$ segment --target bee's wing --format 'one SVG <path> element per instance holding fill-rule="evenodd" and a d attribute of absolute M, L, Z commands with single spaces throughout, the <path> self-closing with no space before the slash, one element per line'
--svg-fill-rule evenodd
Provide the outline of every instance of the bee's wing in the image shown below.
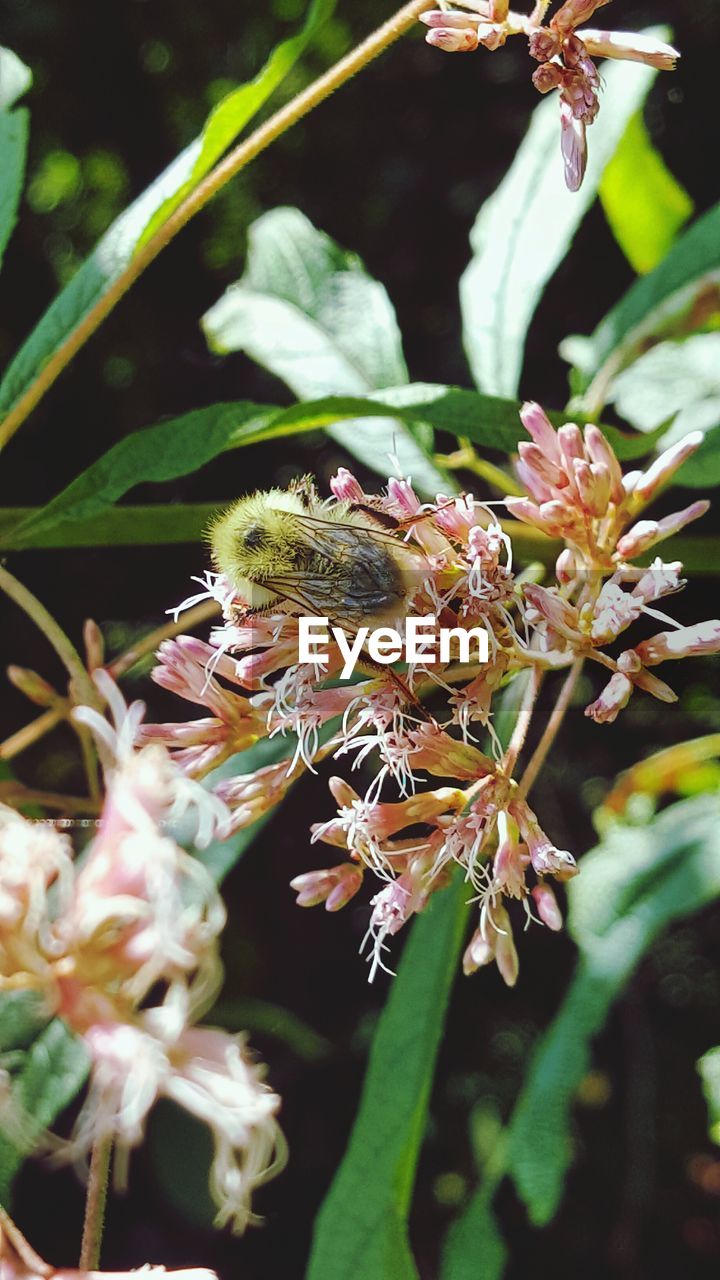
<path fill-rule="evenodd" d="M 402 538 L 382 527 L 371 527 L 367 525 L 327 521 L 315 516 L 304 514 L 296 518 L 302 523 L 304 536 L 309 546 L 322 555 L 337 562 L 346 563 L 349 554 L 357 554 L 358 547 L 375 543 L 388 548 L 392 547 L 399 558 L 409 565 L 419 567 L 425 558 L 420 548 L 409 545 Z"/>
<path fill-rule="evenodd" d="M 339 603 L 337 583 L 333 577 L 303 571 L 278 574 L 266 579 L 264 585 L 284 600 L 296 605 L 305 610 L 308 615 L 324 615 L 333 616 L 339 623 L 343 620 Z"/>

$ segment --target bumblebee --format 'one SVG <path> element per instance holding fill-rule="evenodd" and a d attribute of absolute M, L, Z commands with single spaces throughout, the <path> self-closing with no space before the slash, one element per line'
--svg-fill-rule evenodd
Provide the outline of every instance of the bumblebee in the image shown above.
<path fill-rule="evenodd" d="M 409 601 L 428 571 L 423 554 L 409 547 L 399 535 L 402 526 L 386 513 L 348 501 L 322 502 L 308 477 L 285 490 L 274 489 L 241 498 L 215 520 L 207 533 L 215 569 L 225 575 L 252 612 L 266 612 L 286 602 L 311 616 L 327 616 L 339 625 L 354 629 L 361 625 L 386 626 L 403 619 Z"/>

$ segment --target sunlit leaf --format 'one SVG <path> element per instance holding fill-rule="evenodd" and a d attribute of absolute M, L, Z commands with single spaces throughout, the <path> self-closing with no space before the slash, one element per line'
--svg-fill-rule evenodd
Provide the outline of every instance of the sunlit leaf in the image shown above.
<path fill-rule="evenodd" d="M 462 941 L 466 914 L 467 886 L 459 876 L 449 888 L 434 897 L 428 909 L 415 922 L 374 1037 L 360 1107 L 345 1156 L 317 1219 L 307 1280 L 417 1280 L 417 1272 L 408 1241 L 407 1220 L 418 1156 L 424 1131 L 433 1070 L 446 1007 Z"/>
<path fill-rule="evenodd" d="M 638 280 L 601 322 L 589 338 L 573 338 L 562 345 L 563 354 L 575 365 L 573 379 L 578 393 L 577 406 L 588 415 L 601 414 L 614 378 L 640 354 L 664 339 L 687 336 L 701 329 L 717 328 L 720 323 L 720 207 L 719 203 L 697 221 L 677 240 L 668 254 L 656 269 Z"/>
<path fill-rule="evenodd" d="M 675 482 L 693 487 L 703 487 L 720 483 L 720 379 L 720 332 L 692 335 L 683 341 L 660 342 L 635 360 L 616 377 L 608 393 L 608 400 L 622 417 L 640 431 L 652 431 L 664 424 L 668 427 L 661 440 L 663 448 L 676 442 L 692 431 L 701 430 L 707 437 L 698 451 L 677 473 Z"/>
<path fill-rule="evenodd" d="M 360 395 L 407 382 L 407 373 L 394 309 L 384 287 L 369 276 L 357 255 L 344 251 L 296 209 L 280 207 L 262 216 L 249 229 L 247 265 L 242 280 L 229 288 L 203 318 L 202 325 L 212 350 L 222 353 L 242 351 L 285 382 L 300 399 L 311 400 L 324 395 Z M 441 487 L 440 477 L 421 446 L 399 421 L 381 420 L 365 426 L 360 436 L 354 422 L 329 426 L 329 433 L 368 466 L 387 474 L 392 453 L 398 457 L 402 471 L 411 473 L 417 486 L 426 494 Z"/>
<path fill-rule="evenodd" d="M 277 48 L 254 81 L 228 96 L 213 112 L 202 135 L 182 151 L 148 188 L 115 220 L 68 284 L 52 302 L 8 367 L 0 385 L 0 416 L 5 416 L 30 387 L 40 371 L 124 272 L 150 224 L 156 229 L 188 191 L 194 189 L 207 169 L 275 89 L 293 65 L 320 25 L 334 9 L 334 0 L 312 0 L 305 26 L 300 34 Z"/>
<path fill-rule="evenodd" d="M 32 73 L 11 50 L 0 47 L 0 265 L 15 223 L 24 180 L 29 122 L 29 114 L 26 108 L 13 108 L 18 98 L 26 92 L 32 83 Z"/>
<path fill-rule="evenodd" d="M 209 171 L 291 71 L 321 26 L 331 17 L 336 5 L 336 0 L 311 0 L 304 25 L 298 34 L 280 43 L 273 51 L 262 69 L 252 81 L 230 92 L 215 107 L 208 118 L 200 135 L 184 153 L 189 173 L 187 180 L 163 202 L 150 219 L 138 242 L 140 246 L 146 242 Z"/>
<path fill-rule="evenodd" d="M 570 914 L 569 925 L 580 950 L 580 962 L 559 1012 L 537 1047 L 510 1125 L 509 1168 L 534 1224 L 548 1223 L 557 1210 L 573 1152 L 570 1123 L 573 1097 L 590 1064 L 590 1044 L 642 956 L 664 927 L 709 903 L 720 895 L 720 796 L 708 795 L 681 802 L 667 809 L 645 827 L 614 826 L 602 843 L 581 861 L 581 874 L 569 886 Z"/>
<path fill-rule="evenodd" d="M 601 111 L 589 132 L 589 164 L 580 192 L 570 193 L 564 183 L 560 153 L 560 126 L 557 97 L 552 94 L 534 110 L 530 128 L 499 188 L 481 208 L 471 234 L 472 259 L 460 282 L 464 344 L 476 385 L 486 393 L 510 396 L 517 395 L 527 330 L 545 286 L 562 261 L 585 214 L 595 198 L 604 169 L 616 149 L 630 118 L 643 103 L 657 72 L 651 68 L 623 63 L 603 64 L 604 91 Z"/>
<path fill-rule="evenodd" d="M 637 112 L 630 120 L 620 143 L 606 168 L 600 184 L 599 193 L 605 214 L 614 236 L 634 270 L 640 274 L 647 273 L 659 264 L 671 247 L 678 232 L 693 212 L 694 207 L 692 199 L 671 173 L 653 145 L 641 112 Z"/>

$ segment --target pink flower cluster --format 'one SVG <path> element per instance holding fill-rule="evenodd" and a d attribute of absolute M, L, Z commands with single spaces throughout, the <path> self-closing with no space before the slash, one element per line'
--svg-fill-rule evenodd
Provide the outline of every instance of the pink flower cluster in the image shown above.
<path fill-rule="evenodd" d="M 540 64 L 531 78 L 541 94 L 556 90 L 560 93 L 561 145 L 567 187 L 573 192 L 582 185 L 587 161 L 586 127 L 593 123 L 598 113 L 600 80 L 593 58 L 606 57 L 636 61 L 664 70 L 673 70 L 679 53 L 672 47 L 653 37 L 641 34 L 578 28 L 609 0 L 565 0 L 547 25 L 543 25 L 550 0 L 538 0 L 530 16 L 510 11 L 507 0 L 459 0 L 460 7 L 429 10 L 421 15 L 421 21 L 429 27 L 427 42 L 448 52 L 467 52 L 482 46 L 492 51 L 504 45 L 508 36 L 522 34 L 528 38 L 530 56 Z"/>
<path fill-rule="evenodd" d="M 529 497 L 505 500 L 511 515 L 564 542 L 553 584 L 541 585 L 514 571 L 509 534 L 487 505 L 466 494 L 423 505 L 406 480 L 390 479 L 383 496 L 365 494 L 356 478 L 343 468 L 331 484 L 335 500 L 354 502 L 384 512 L 425 559 L 407 614 L 436 619 L 437 629 L 485 627 L 489 637 L 489 662 L 460 662 L 456 652 L 441 662 L 436 635 L 429 644 L 438 661 L 413 663 L 399 676 L 372 670 L 356 683 L 332 685 L 343 659 L 331 643 L 327 668 L 298 662 L 298 620 L 291 602 L 251 618 L 229 581 L 210 573 L 202 585 L 222 605 L 224 620 L 207 643 L 187 636 L 163 643 L 154 676 L 158 683 L 211 710 L 211 718 L 145 727 L 144 740 L 162 743 L 190 777 L 199 778 L 258 738 L 293 734 L 290 757 L 207 785 L 230 812 L 229 830 L 243 828 L 278 804 L 295 778 L 328 757 L 351 756 L 355 770 L 375 756 L 374 776 L 364 795 L 339 776 L 329 782 L 337 813 L 312 827 L 312 840 L 343 851 L 339 864 L 298 875 L 293 881 L 300 905 L 339 910 L 357 893 L 368 870 L 381 879 L 369 920 L 371 976 L 383 964 L 387 941 L 444 886 L 458 863 L 479 901 L 479 922 L 463 961 L 467 972 L 495 960 L 506 982 L 515 982 L 518 962 L 506 900 L 519 900 L 527 916 L 558 930 L 562 921 L 551 883 L 576 874 L 574 857 L 552 844 L 526 800 L 529 783 L 513 778 L 543 674 L 593 661 L 610 673 L 609 683 L 585 712 L 598 722 L 612 721 L 637 688 L 669 702 L 673 692 L 650 669 L 667 659 L 720 650 L 720 622 L 679 628 L 655 607 L 659 600 L 683 586 L 677 561 L 638 567 L 631 561 L 706 511 L 702 502 L 655 522 L 644 517 L 645 507 L 700 441 L 694 435 L 647 467 L 624 476 L 614 453 L 597 427 L 567 424 L 556 431 L 538 405 L 527 404 L 520 414 L 532 440 L 519 445 L 518 471 Z M 493 722 L 494 696 L 515 677 L 527 682 L 521 710 L 510 744 L 501 743 Z M 642 617 L 658 618 L 670 627 L 614 656 L 606 650 Z"/>
<path fill-rule="evenodd" d="M 94 733 L 104 763 L 107 792 L 97 834 L 81 863 L 74 862 L 70 840 L 49 825 L 28 821 L 13 810 L 0 805 L 0 990 L 31 990 L 42 995 L 48 1016 L 59 1015 L 84 1043 L 90 1064 L 88 1092 L 68 1143 L 50 1142 L 61 1157 L 74 1160 L 85 1156 L 99 1139 L 112 1139 L 116 1148 L 116 1171 L 122 1171 L 128 1151 L 141 1141 L 150 1108 L 159 1097 L 171 1098 L 209 1126 L 216 1146 L 210 1186 L 218 1207 L 218 1221 L 242 1230 L 251 1217 L 250 1193 L 282 1160 L 283 1146 L 275 1120 L 280 1099 L 268 1089 L 242 1038 L 195 1024 L 213 1002 L 222 978 L 218 944 L 226 913 L 216 886 L 200 861 L 178 845 L 170 833 L 172 823 L 183 814 L 194 816 L 199 846 L 226 829 L 228 813 L 221 801 L 187 777 L 160 745 L 135 746 L 144 708 L 137 702 L 128 709 L 105 671 L 95 673 L 96 688 L 114 712 L 115 728 L 94 709 L 79 707 L 73 716 Z M 17 1113 L 11 1092 L 4 1108 L 5 1129 L 23 1146 L 24 1134 L 34 1134 L 29 1118 Z"/>

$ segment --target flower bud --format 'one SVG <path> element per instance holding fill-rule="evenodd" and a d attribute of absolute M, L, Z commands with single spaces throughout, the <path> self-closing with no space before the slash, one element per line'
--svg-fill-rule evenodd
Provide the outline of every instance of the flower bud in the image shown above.
<path fill-rule="evenodd" d="M 636 61 L 660 70 L 671 71 L 675 70 L 679 52 L 671 46 L 649 35 L 637 33 L 583 29 L 577 33 L 582 39 L 590 55 L 594 57 L 610 57 L 615 59 Z"/>
<path fill-rule="evenodd" d="M 509 916 L 504 907 L 496 905 L 493 910 L 493 921 L 497 930 L 497 934 L 495 946 L 495 958 L 498 969 L 506 985 L 513 988 L 517 981 L 519 970 L 519 960 L 512 933 L 512 928 Z"/>
<path fill-rule="evenodd" d="M 555 568 L 556 575 L 558 582 L 564 585 L 571 582 L 577 571 L 575 556 L 571 548 L 567 547 L 557 557 Z"/>
<path fill-rule="evenodd" d="M 556 849 L 540 826 L 535 814 L 525 801 L 517 800 L 510 803 L 509 812 L 517 823 L 523 838 L 528 847 L 533 868 L 538 876 L 553 875 L 563 880 L 567 879 L 577 874 L 577 866 L 574 858 L 568 851 Z"/>
<path fill-rule="evenodd" d="M 599 428 L 593 424 L 587 424 L 584 429 L 584 440 L 587 453 L 592 463 L 606 466 L 610 479 L 610 492 L 611 500 L 616 504 L 622 501 L 624 494 L 622 482 L 622 471 L 618 460 L 612 448 Z"/>
<path fill-rule="evenodd" d="M 290 887 L 298 893 L 297 906 L 310 907 L 325 902 L 326 911 L 337 911 L 349 902 L 361 886 L 363 878 L 362 869 L 355 864 L 347 862 L 331 868 L 304 873 L 290 880 Z"/>
<path fill-rule="evenodd" d="M 556 630 L 570 638 L 580 639 L 580 633 L 578 629 L 578 616 L 576 608 L 567 602 L 557 592 L 537 584 L 528 583 L 524 587 L 524 593 L 526 600 L 544 616 Z"/>
<path fill-rule="evenodd" d="M 547 485 L 562 489 L 568 485 L 568 478 L 565 472 L 554 462 L 549 459 L 538 444 L 523 441 L 519 444 L 518 449 L 522 462 L 536 474 Z"/>
<path fill-rule="evenodd" d="M 564 165 L 564 173 L 566 185 L 571 192 L 579 191 L 582 184 L 587 163 L 587 147 L 585 121 L 576 118 L 568 102 L 562 101 L 560 106 L 561 126 L 561 149 Z"/>
<path fill-rule="evenodd" d="M 610 0 L 567 0 L 552 18 L 550 25 L 552 29 L 563 34 L 569 34 L 578 26 L 589 19 L 598 8 L 608 3 Z"/>
<path fill-rule="evenodd" d="M 635 498 L 648 503 L 664 485 L 668 482 L 681 466 L 699 447 L 703 440 L 703 433 L 695 430 L 663 452 L 642 475 L 634 490 Z"/>
<path fill-rule="evenodd" d="M 539 93 L 545 94 L 559 88 L 563 83 L 563 70 L 558 64 L 551 62 L 545 62 L 540 64 L 532 74 L 532 82 Z"/>
<path fill-rule="evenodd" d="M 585 509 L 591 516 L 598 517 L 606 513 L 609 500 L 610 479 L 606 469 L 595 464 L 590 464 L 581 460 L 576 460 L 574 464 L 574 473 L 575 481 L 582 504 Z"/>
<path fill-rule="evenodd" d="M 477 29 L 478 42 L 490 51 L 494 51 L 504 45 L 508 36 L 503 24 L 481 24 Z"/>
<path fill-rule="evenodd" d="M 492 962 L 495 956 L 494 937 L 492 942 L 485 938 L 480 929 L 476 929 L 464 953 L 462 964 L 464 974 L 468 976 L 484 966 Z"/>
<path fill-rule="evenodd" d="M 459 29 L 444 27 L 434 27 L 429 30 L 425 38 L 428 44 L 448 52 L 472 51 L 477 49 L 479 43 L 477 30 L 470 26 Z"/>
<path fill-rule="evenodd" d="M 542 27 L 532 32 L 529 37 L 529 52 L 531 57 L 541 63 L 549 62 L 559 54 L 561 46 L 561 36 L 548 28 Z"/>
<path fill-rule="evenodd" d="M 515 463 L 515 471 L 520 483 L 538 504 L 552 499 L 552 491 L 549 486 L 532 467 L 526 465 L 520 457 Z"/>
<path fill-rule="evenodd" d="M 520 418 L 525 429 L 542 451 L 545 456 L 556 462 L 560 461 L 560 454 L 555 430 L 546 414 L 539 404 L 535 402 L 524 402 L 520 410 Z"/>
<path fill-rule="evenodd" d="M 617 550 L 623 558 L 632 559 L 646 551 L 660 541 L 678 532 L 693 521 L 701 517 L 708 511 L 710 504 L 707 500 L 698 500 L 686 508 L 663 518 L 659 521 L 643 520 L 636 523 L 617 543 Z"/>
<path fill-rule="evenodd" d="M 582 434 L 578 426 L 574 423 L 566 423 L 558 429 L 558 441 L 565 466 L 572 475 L 575 471 L 577 462 L 587 462 Z"/>
<path fill-rule="evenodd" d="M 90 673 L 104 664 L 104 640 L 98 624 L 92 619 L 87 619 L 84 624 L 83 631 L 83 638 L 86 657 L 86 665 Z"/>
<path fill-rule="evenodd" d="M 639 671 L 633 678 L 636 686 L 667 705 L 678 701 L 678 695 L 663 681 L 648 671 L 641 667 Z"/>
<path fill-rule="evenodd" d="M 477 25 L 478 20 L 475 16 L 465 12 L 437 9 L 432 9 L 419 15 L 419 20 L 430 28 L 448 28 L 464 30 L 474 23 Z"/>
<path fill-rule="evenodd" d="M 360 800 L 359 795 L 349 783 L 341 777 L 335 775 L 330 778 L 328 783 L 329 789 L 335 801 L 340 808 L 351 807 Z"/>
<path fill-rule="evenodd" d="M 670 631 L 661 632 L 636 646 L 636 651 L 643 665 L 650 666 L 669 660 L 720 652 L 720 620 L 710 620 L 704 622 Z"/>
<path fill-rule="evenodd" d="M 354 475 L 345 467 L 340 467 L 337 473 L 330 481 L 330 487 L 335 497 L 339 500 L 345 500 L 353 502 L 362 502 L 366 499 L 361 485 Z M 445 19 L 450 16 L 442 13 Z"/>
<path fill-rule="evenodd" d="M 549 928 L 554 931 L 560 931 L 563 926 L 563 918 L 553 889 L 546 882 L 542 881 L 535 886 L 531 892 L 540 920 Z"/>
<path fill-rule="evenodd" d="M 7 676 L 10 682 L 17 688 L 31 701 L 38 706 L 49 707 L 57 704 L 61 701 L 58 694 L 51 685 L 35 672 L 12 664 L 7 669 Z"/>
<path fill-rule="evenodd" d="M 633 682 L 621 672 L 615 672 L 596 700 L 585 708 L 585 715 L 599 724 L 613 722 L 621 710 L 627 705 L 633 690 Z"/>

